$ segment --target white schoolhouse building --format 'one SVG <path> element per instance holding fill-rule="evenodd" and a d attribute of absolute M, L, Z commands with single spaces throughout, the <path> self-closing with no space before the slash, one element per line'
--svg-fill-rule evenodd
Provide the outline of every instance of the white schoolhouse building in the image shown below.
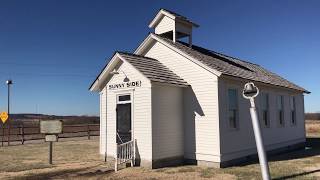
<path fill-rule="evenodd" d="M 303 88 L 258 65 L 210 50 L 193 44 L 192 39 L 198 38 L 193 36 L 193 30 L 200 26 L 181 15 L 161 8 L 149 25 L 155 31 L 147 36 L 134 52 L 130 53 L 116 51 L 91 86 L 90 91 L 100 92 L 100 154 L 111 159 L 116 159 L 119 164 L 127 159 L 134 159 L 135 164 L 154 168 L 184 163 L 193 163 L 223 167 L 234 164 L 254 156 L 257 152 L 249 110 L 250 102 L 242 97 L 242 90 L 245 83 L 253 81 L 260 90 L 260 94 L 256 99 L 260 123 L 266 148 L 270 152 L 285 151 L 299 147 L 303 147 L 306 140 L 305 133 L 304 110 L 304 93 L 310 93 Z"/>

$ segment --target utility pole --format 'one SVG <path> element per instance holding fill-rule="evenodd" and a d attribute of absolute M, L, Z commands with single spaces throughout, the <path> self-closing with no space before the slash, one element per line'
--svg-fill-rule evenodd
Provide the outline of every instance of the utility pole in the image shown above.
<path fill-rule="evenodd" d="M 10 85 L 14 84 L 13 83 L 12 80 L 7 80 L 6 82 L 8 89 L 7 109 L 8 113 L 7 111 L 9 117 L 8 122 L 8 147 L 10 144 L 10 118 L 11 120 L 10 115 Z"/>
<path fill-rule="evenodd" d="M 245 84 L 243 91 L 243 97 L 250 100 L 250 106 L 251 104 L 250 111 L 255 139 L 257 148 L 260 165 L 261 169 L 262 175 L 263 180 L 270 180 L 270 176 L 269 167 L 268 165 L 266 153 L 264 147 L 263 140 L 257 113 L 255 104 L 254 99 L 259 93 L 259 89 L 252 82 L 248 82 L 250 83 Z"/>

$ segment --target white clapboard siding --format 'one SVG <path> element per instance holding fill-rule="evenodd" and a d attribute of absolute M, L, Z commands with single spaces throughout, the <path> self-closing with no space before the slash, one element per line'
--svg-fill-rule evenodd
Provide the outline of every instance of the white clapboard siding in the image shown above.
<path fill-rule="evenodd" d="M 242 93 L 243 86 L 246 81 L 240 80 L 235 81 L 228 79 L 221 79 L 219 82 L 220 112 L 221 140 L 221 147 L 222 161 L 225 161 L 256 153 L 256 149 L 249 108 L 250 105 L 248 100 L 243 98 L 241 93 Z M 283 147 L 305 141 L 303 97 L 301 93 L 297 93 L 283 88 L 272 87 L 257 83 L 257 85 L 261 92 L 269 93 L 270 121 L 270 128 L 266 128 L 262 126 L 262 129 L 264 140 L 267 150 Z M 238 88 L 239 116 L 239 130 L 233 130 L 229 128 L 227 113 L 228 114 L 228 102 L 227 92 L 228 88 Z M 285 127 L 279 127 L 276 116 L 276 96 L 280 94 L 284 96 L 284 113 Z M 289 97 L 292 95 L 296 97 L 297 123 L 294 127 L 290 123 L 290 114 Z M 259 102 L 259 96 L 255 99 L 259 114 L 260 100 Z"/>
<path fill-rule="evenodd" d="M 151 160 L 152 154 L 152 144 L 151 111 L 151 85 L 149 80 L 145 78 L 142 74 L 135 69 L 128 63 L 123 63 L 119 69 L 119 74 L 113 76 L 106 86 L 113 84 L 123 83 L 125 77 L 124 72 L 131 81 L 142 81 L 141 87 L 137 87 L 128 91 L 128 89 L 110 90 L 107 87 L 107 106 L 106 121 L 107 127 L 106 131 L 107 141 L 107 156 L 114 156 L 116 148 L 116 98 L 117 94 L 119 95 L 129 93 L 133 93 L 133 100 L 132 104 L 133 108 L 133 129 L 134 137 L 137 141 L 137 157 L 142 159 Z"/>
<path fill-rule="evenodd" d="M 146 160 L 151 161 L 152 159 L 152 125 L 151 120 L 152 122 L 151 101 L 151 88 L 149 87 L 144 87 L 140 89 L 137 88 L 134 93 L 134 134 L 135 138 L 137 141 L 137 157 L 143 160 Z"/>
<path fill-rule="evenodd" d="M 152 129 L 153 155 L 153 160 L 155 160 L 172 157 L 183 157 L 184 153 L 184 133 L 183 110 L 183 88 L 179 87 L 164 85 L 152 85 L 152 123 L 153 131 Z"/>
<path fill-rule="evenodd" d="M 184 139 L 185 154 L 185 158 L 212 161 L 219 161 L 220 152 L 219 141 L 219 126 L 218 97 L 217 76 L 216 76 L 190 61 L 183 56 L 160 43 L 156 42 L 145 55 L 145 56 L 157 59 L 158 60 L 190 84 L 192 88 L 185 90 L 184 95 L 185 115 L 184 113 L 185 131 Z"/>
<path fill-rule="evenodd" d="M 164 16 L 159 23 L 155 28 L 155 33 L 157 34 L 161 34 L 166 32 L 174 30 L 173 29 L 175 24 L 174 20 L 166 16 Z"/>
<path fill-rule="evenodd" d="M 103 155 L 105 154 L 106 150 L 106 109 L 106 89 L 104 88 L 100 93 L 100 154 Z"/>

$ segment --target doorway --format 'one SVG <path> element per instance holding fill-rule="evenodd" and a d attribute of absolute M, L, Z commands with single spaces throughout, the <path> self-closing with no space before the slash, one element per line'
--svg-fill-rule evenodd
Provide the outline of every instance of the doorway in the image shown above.
<path fill-rule="evenodd" d="M 116 140 L 117 144 L 120 144 L 128 142 L 132 140 L 132 132 L 131 134 L 132 129 L 131 104 L 131 96 L 128 94 L 124 95 L 121 95 L 117 96 L 116 118 L 116 137 L 117 135 Z"/>

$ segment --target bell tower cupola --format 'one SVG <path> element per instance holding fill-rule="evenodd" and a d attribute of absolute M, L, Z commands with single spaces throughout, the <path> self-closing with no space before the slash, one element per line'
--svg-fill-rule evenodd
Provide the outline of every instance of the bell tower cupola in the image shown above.
<path fill-rule="evenodd" d="M 174 12 L 164 9 L 160 9 L 160 10 L 155 17 L 151 22 L 149 25 L 149 28 L 153 28 L 155 33 L 156 34 L 166 36 L 166 37 L 172 39 L 174 43 L 175 42 L 180 39 L 188 37 L 188 42 L 189 46 L 192 46 L 192 31 L 194 27 L 198 27 L 200 26 L 196 24 L 189 20 L 185 17 Z"/>

